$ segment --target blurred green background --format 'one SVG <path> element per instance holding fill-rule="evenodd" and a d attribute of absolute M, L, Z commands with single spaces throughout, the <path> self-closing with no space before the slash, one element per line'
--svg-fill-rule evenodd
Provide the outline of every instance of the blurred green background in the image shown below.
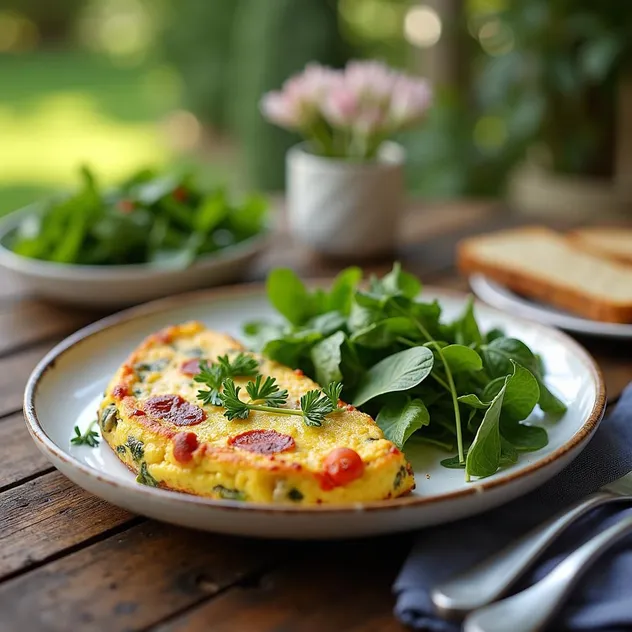
<path fill-rule="evenodd" d="M 528 156 L 555 172 L 611 178 L 616 147 L 616 111 L 618 86 L 628 70 L 632 43 L 632 4 L 618 0 L 531 0 L 521 3 L 499 0 L 55 0 L 1 0 L 0 5 L 0 213 L 8 212 L 46 193 L 72 185 L 79 163 L 89 163 L 107 182 L 145 165 L 195 165 L 208 181 L 225 181 L 237 188 L 255 187 L 272 191 L 283 189 L 284 150 L 298 139 L 265 123 L 257 111 L 261 93 L 280 86 L 285 78 L 313 60 L 339 67 L 351 58 L 377 58 L 430 78 L 437 90 L 436 104 L 424 127 L 400 138 L 409 151 L 408 184 L 411 194 L 432 197 L 502 196 L 511 170 Z"/>

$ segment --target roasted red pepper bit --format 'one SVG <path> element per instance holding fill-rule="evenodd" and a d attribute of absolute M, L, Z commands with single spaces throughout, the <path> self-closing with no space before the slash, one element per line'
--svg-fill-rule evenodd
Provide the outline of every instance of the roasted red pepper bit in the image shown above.
<path fill-rule="evenodd" d="M 291 436 L 283 434 L 273 430 L 253 429 L 231 437 L 228 441 L 229 445 L 248 451 L 263 454 L 272 454 L 291 450 L 295 448 L 295 441 Z"/>
<path fill-rule="evenodd" d="M 112 388 L 112 398 L 119 400 L 129 395 L 129 391 L 128 387 L 124 384 L 118 384 Z"/>
<path fill-rule="evenodd" d="M 190 462 L 193 457 L 193 453 L 197 448 L 199 444 L 198 439 L 196 434 L 192 432 L 178 432 L 173 439 L 173 454 L 175 459 L 182 463 Z"/>
<path fill-rule="evenodd" d="M 200 371 L 200 359 L 194 358 L 183 362 L 180 368 L 181 372 L 186 375 L 191 376 L 197 375 Z"/>
<path fill-rule="evenodd" d="M 199 407 L 191 404 L 178 395 L 160 395 L 148 399 L 145 404 L 145 412 L 156 418 L 165 420 L 178 426 L 187 426 L 199 424 L 207 418 L 206 413 Z"/>

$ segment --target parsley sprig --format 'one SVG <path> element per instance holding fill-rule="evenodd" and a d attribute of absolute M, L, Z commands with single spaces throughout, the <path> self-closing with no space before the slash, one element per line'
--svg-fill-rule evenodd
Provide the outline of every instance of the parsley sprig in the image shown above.
<path fill-rule="evenodd" d="M 98 432 L 92 429 L 98 420 L 94 419 L 83 434 L 81 432 L 79 427 L 75 425 L 74 430 L 75 435 L 71 439 L 71 445 L 87 445 L 93 448 L 99 446 L 99 439 Z"/>
<path fill-rule="evenodd" d="M 208 390 L 199 390 L 197 395 L 204 405 L 223 406 L 219 395 L 222 384 L 227 378 L 244 377 L 253 377 L 257 375 L 259 366 L 257 360 L 253 357 L 247 354 L 241 352 L 232 358 L 227 355 L 219 356 L 216 361 L 210 365 L 205 361 L 200 361 L 200 371 L 194 378 L 195 382 L 203 384 L 207 386 Z"/>
<path fill-rule="evenodd" d="M 241 387 L 235 385 L 234 381 L 230 378 L 225 379 L 223 383 L 223 391 L 218 394 L 221 404 L 226 410 L 224 414 L 229 420 L 238 419 L 246 419 L 253 410 L 277 414 L 301 416 L 307 426 L 321 426 L 326 416 L 331 413 L 344 410 L 338 407 L 339 396 L 342 390 L 342 384 L 333 382 L 321 390 L 312 390 L 304 394 L 300 399 L 300 409 L 285 408 L 281 406 L 287 402 L 288 394 L 287 390 L 280 390 L 275 378 L 268 376 L 264 380 L 263 376 L 258 375 L 255 381 L 249 381 L 245 388 L 250 397 L 249 401 L 240 400 Z"/>

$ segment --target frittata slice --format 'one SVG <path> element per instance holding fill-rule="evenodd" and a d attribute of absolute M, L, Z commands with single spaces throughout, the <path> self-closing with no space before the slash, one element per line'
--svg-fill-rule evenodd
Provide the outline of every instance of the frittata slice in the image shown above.
<path fill-rule="evenodd" d="M 99 410 L 99 421 L 103 437 L 126 466 L 138 475 L 138 482 L 207 497 L 267 503 L 340 503 L 386 499 L 408 493 L 414 486 L 412 469 L 399 449 L 385 438 L 372 418 L 350 406 L 327 416 L 320 427 L 307 426 L 300 416 L 251 411 L 248 418 L 228 421 L 221 406 L 203 405 L 197 394 L 202 386 L 194 381 L 201 359 L 211 363 L 220 355 L 237 355 L 243 346 L 229 336 L 206 329 L 200 322 L 189 322 L 167 328 L 147 338 L 119 369 L 108 387 Z M 253 354 L 259 364 L 260 374 L 276 378 L 279 386 L 289 392 L 287 407 L 299 407 L 300 396 L 319 386 L 301 373 Z M 250 378 L 239 378 L 234 381 L 243 387 Z"/>

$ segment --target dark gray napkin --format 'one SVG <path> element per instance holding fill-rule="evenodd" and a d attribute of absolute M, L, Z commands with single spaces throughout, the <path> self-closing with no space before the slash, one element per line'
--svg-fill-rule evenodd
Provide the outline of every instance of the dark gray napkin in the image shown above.
<path fill-rule="evenodd" d="M 471 518 L 422 531 L 394 585 L 397 602 L 394 614 L 404 623 L 417 629 L 433 632 L 458 632 L 461 628 L 459 623 L 444 621 L 436 616 L 428 593 L 433 586 L 488 556 L 574 501 L 621 477 L 632 469 L 632 385 L 628 385 L 613 413 L 604 420 L 587 447 L 569 466 L 553 479 L 535 491 L 502 507 Z M 551 629 L 557 630 L 632 630 L 632 538 L 628 538 L 592 567 L 576 589 Z M 541 564 L 515 590 L 522 588 L 544 576 L 570 552 L 632 510 L 615 506 L 598 509 L 568 529 Z"/>

